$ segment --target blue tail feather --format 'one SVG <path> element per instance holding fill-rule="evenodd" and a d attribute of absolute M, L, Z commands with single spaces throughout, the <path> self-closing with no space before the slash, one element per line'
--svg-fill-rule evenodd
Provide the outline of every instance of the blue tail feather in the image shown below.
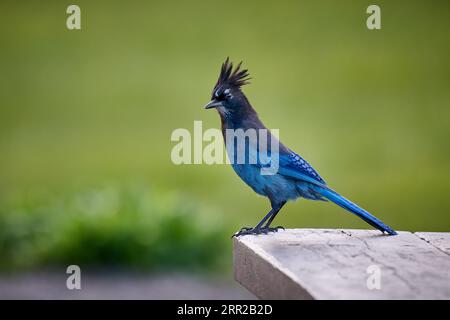
<path fill-rule="evenodd" d="M 398 233 L 391 228 L 385 224 L 377 218 L 371 214 L 350 201 L 331 189 L 314 185 L 311 187 L 314 191 L 343 208 L 358 216 L 359 217 L 369 224 L 383 232 L 386 232 L 391 235 L 395 235 Z"/>

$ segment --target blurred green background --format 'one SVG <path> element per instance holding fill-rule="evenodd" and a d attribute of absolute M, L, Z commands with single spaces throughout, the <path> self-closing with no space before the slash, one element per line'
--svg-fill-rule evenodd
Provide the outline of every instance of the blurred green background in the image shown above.
<path fill-rule="evenodd" d="M 243 89 L 269 128 L 279 128 L 281 140 L 312 163 L 330 185 L 399 230 L 450 231 L 450 104 L 450 6 L 448 1 L 375 1 L 381 8 L 382 29 L 373 31 L 366 29 L 366 9 L 373 1 L 167 1 L 1 1 L 0 6 L 0 267 L 14 269 L 67 263 L 134 266 L 150 270 L 173 268 L 214 270 L 231 267 L 231 234 L 242 226 L 254 225 L 269 209 L 268 201 L 256 195 L 236 177 L 231 168 L 225 165 L 174 165 L 170 159 L 172 131 L 177 128 L 192 129 L 194 120 L 203 120 L 203 128 L 219 128 L 218 114 L 201 108 L 208 101 L 222 62 L 229 55 L 234 61 L 243 60 L 254 80 Z M 285 207 L 275 223 L 291 228 L 369 228 L 365 223 L 332 204 L 300 200 Z M 66 30 L 66 7 L 74 3 L 81 7 L 82 31 Z"/>

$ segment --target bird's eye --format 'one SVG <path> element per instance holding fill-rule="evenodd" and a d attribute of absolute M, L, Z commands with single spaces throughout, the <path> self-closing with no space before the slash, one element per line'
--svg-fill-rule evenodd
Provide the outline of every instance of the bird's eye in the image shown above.
<path fill-rule="evenodd" d="M 224 90 L 219 89 L 214 92 L 213 97 L 215 100 L 222 101 L 226 99 L 230 99 L 233 98 L 232 93 L 231 95 L 231 91 L 229 88 Z"/>
<path fill-rule="evenodd" d="M 227 96 L 225 97 L 229 99 L 233 97 L 231 93 L 231 90 L 230 89 L 226 89 L 224 92 L 224 95 Z"/>

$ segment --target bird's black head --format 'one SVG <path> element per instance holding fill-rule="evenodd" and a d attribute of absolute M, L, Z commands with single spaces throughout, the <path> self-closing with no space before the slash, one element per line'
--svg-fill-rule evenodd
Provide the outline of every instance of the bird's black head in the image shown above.
<path fill-rule="evenodd" d="M 228 57 L 222 65 L 219 78 L 213 90 L 211 100 L 205 107 L 205 109 L 216 108 L 222 116 L 228 116 L 239 111 L 244 108 L 249 104 L 245 96 L 241 90 L 241 86 L 248 84 L 249 76 L 248 70 L 242 70 L 240 69 L 242 62 L 240 63 L 234 68 Z"/>

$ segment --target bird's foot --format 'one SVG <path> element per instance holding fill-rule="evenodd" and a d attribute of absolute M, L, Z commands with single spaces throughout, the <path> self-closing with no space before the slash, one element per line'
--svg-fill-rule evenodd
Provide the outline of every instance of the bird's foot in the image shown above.
<path fill-rule="evenodd" d="M 238 237 L 244 235 L 252 235 L 267 234 L 270 232 L 278 232 L 279 229 L 285 230 L 284 227 L 280 226 L 276 226 L 278 227 L 265 227 L 255 228 L 245 227 L 241 228 L 241 230 L 235 233 L 232 237 Z"/>

